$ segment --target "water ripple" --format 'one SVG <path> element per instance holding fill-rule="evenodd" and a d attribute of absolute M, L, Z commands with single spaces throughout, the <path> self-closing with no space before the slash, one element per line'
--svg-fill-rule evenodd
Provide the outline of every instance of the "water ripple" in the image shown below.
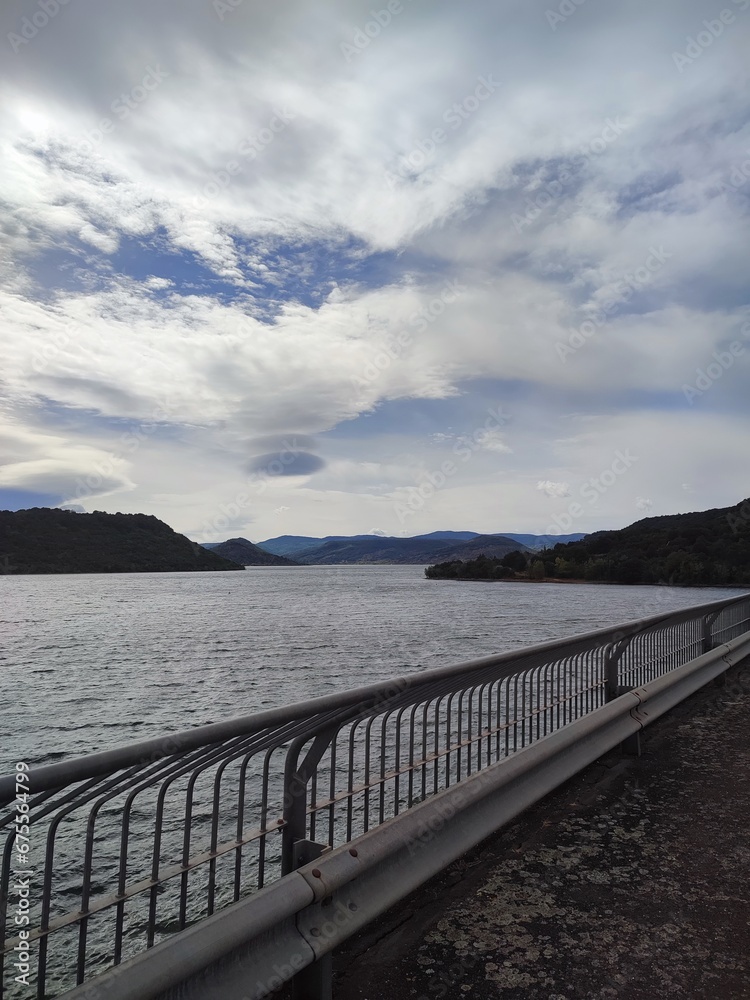
<path fill-rule="evenodd" d="M 218 721 L 427 668 L 468 659 L 732 595 L 735 591 L 608 586 L 437 582 L 424 580 L 422 566 L 345 566 L 340 567 L 266 568 L 244 573 L 30 576 L 0 575 L 0 603 L 3 613 L 0 689 L 1 721 L 0 774 L 12 770 L 17 759 L 38 764 L 177 731 L 210 719 Z"/>

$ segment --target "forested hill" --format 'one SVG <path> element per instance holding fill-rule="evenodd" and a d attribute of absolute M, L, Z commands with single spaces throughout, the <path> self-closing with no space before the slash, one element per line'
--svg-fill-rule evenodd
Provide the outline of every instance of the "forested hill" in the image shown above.
<path fill-rule="evenodd" d="M 0 572 L 26 574 L 197 571 L 244 569 L 239 565 L 204 549 L 153 516 L 142 514 L 77 513 L 53 508 L 34 508 L 20 511 L 0 511 Z"/>
<path fill-rule="evenodd" d="M 666 584 L 679 586 L 733 585 L 750 586 L 750 499 L 731 507 L 705 511 L 646 518 L 620 530 L 596 532 L 582 539 L 518 558 L 514 555 L 501 560 L 476 560 L 460 563 L 451 562 L 427 568 L 427 576 L 434 579 L 566 579 L 633 584 Z"/>
<path fill-rule="evenodd" d="M 258 547 L 245 538 L 237 537 L 211 546 L 211 551 L 243 566 L 295 566 L 300 564 L 290 559 L 273 554 Z"/>

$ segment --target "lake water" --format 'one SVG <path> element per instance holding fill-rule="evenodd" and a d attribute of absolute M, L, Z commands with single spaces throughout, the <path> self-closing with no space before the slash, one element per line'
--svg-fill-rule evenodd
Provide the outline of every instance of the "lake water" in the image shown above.
<path fill-rule="evenodd" d="M 242 573 L 0 576 L 0 773 L 7 773 L 18 759 L 34 764 L 90 752 L 302 700 L 431 667 L 448 664 L 734 595 L 742 590 L 575 585 L 452 582 L 425 580 L 422 566 L 319 566 L 294 568 L 252 568 Z"/>

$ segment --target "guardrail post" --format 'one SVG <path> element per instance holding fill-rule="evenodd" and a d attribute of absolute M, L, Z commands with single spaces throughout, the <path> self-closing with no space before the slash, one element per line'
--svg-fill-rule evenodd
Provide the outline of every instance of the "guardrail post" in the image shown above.
<path fill-rule="evenodd" d="M 329 953 L 296 974 L 292 980 L 294 1000 L 332 1000 L 333 995 L 332 984 L 332 954 Z"/>
<path fill-rule="evenodd" d="M 714 624 L 724 609 L 720 609 L 719 611 L 713 612 L 704 616 L 702 620 L 703 625 L 702 634 L 702 651 L 705 653 L 711 651 L 714 647 L 714 640 L 712 630 Z"/>
<path fill-rule="evenodd" d="M 630 639 L 619 632 L 613 636 L 613 641 L 606 652 L 604 668 L 605 678 L 605 701 L 609 703 L 629 689 L 619 684 L 619 663 Z M 624 754 L 631 756 L 641 756 L 640 733 L 635 733 L 622 742 L 621 749 Z"/>
<path fill-rule="evenodd" d="M 721 612 L 714 612 L 704 616 L 702 620 L 702 651 L 704 654 L 711 651 L 714 647 L 712 627 Z M 714 681 L 716 687 L 726 687 L 726 673 L 721 673 Z"/>
<path fill-rule="evenodd" d="M 310 739 L 309 735 L 300 737 L 291 744 L 285 764 L 284 789 L 284 816 L 285 824 L 282 835 L 282 874 L 287 874 L 311 862 L 330 850 L 330 845 L 315 842 L 307 838 L 307 786 L 325 752 L 330 745 L 336 729 L 330 728 L 316 735 L 302 763 L 298 763 L 300 752 Z M 332 1000 L 332 955 L 328 954 L 296 974 L 292 981 L 294 1000 Z"/>
<path fill-rule="evenodd" d="M 606 650 L 604 666 L 605 692 L 605 701 L 610 702 L 619 696 L 622 692 L 619 681 L 619 663 L 628 642 L 623 642 L 624 635 L 620 632 L 616 632 L 611 643 Z"/>
<path fill-rule="evenodd" d="M 330 728 L 315 736 L 311 746 L 302 763 L 298 763 L 300 752 L 310 740 L 311 736 L 302 736 L 293 742 L 288 752 L 285 764 L 283 816 L 285 823 L 282 835 L 282 875 L 288 874 L 317 857 L 329 846 L 320 844 L 320 850 L 315 853 L 313 842 L 307 840 L 307 786 L 325 752 L 332 741 L 334 730 Z"/>

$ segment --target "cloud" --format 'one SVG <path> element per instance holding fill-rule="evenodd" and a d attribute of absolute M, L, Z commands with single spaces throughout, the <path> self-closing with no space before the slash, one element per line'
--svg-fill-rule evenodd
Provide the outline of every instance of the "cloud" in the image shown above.
<path fill-rule="evenodd" d="M 546 496 L 553 497 L 567 497 L 571 495 L 569 483 L 555 482 L 547 480 L 537 483 L 536 490 L 543 492 Z"/>
<path fill-rule="evenodd" d="M 266 476 L 275 477 L 308 476 L 325 468 L 325 461 L 320 457 L 306 452 L 288 451 L 281 451 L 258 456 L 248 463 L 247 470 L 252 474 L 260 473 Z"/>
<path fill-rule="evenodd" d="M 506 442 L 503 434 L 496 428 L 483 431 L 479 434 L 478 446 L 484 450 L 501 454 L 508 454 L 513 451 Z"/>
<path fill-rule="evenodd" d="M 28 489 L 39 493 L 59 495 L 63 498 L 93 494 L 100 495 L 118 491 L 128 486 L 128 481 L 112 474 L 90 473 L 88 465 L 76 464 L 69 459 L 59 460 L 45 458 L 29 461 L 8 464 L 0 469 L 0 486 L 9 486 Z"/>
<path fill-rule="evenodd" d="M 635 501 L 635 505 L 638 510 L 645 511 L 649 511 L 653 506 L 653 501 L 650 499 L 642 497 L 637 497 Z"/>

